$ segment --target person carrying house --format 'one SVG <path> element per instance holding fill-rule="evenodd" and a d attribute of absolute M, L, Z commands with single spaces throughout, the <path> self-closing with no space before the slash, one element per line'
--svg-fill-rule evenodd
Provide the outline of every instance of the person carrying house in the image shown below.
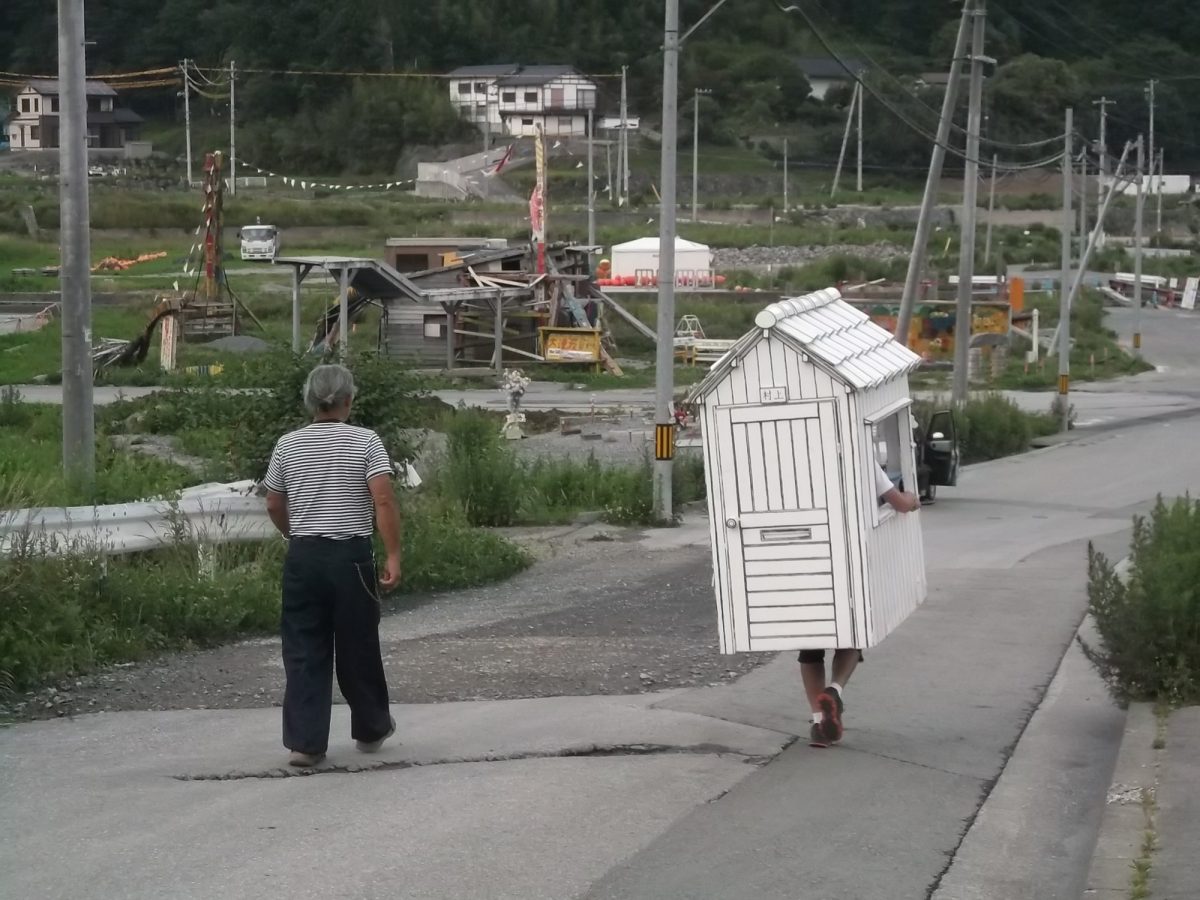
<path fill-rule="evenodd" d="M 395 731 L 379 643 L 380 590 L 397 586 L 401 571 L 400 516 L 391 481 L 393 466 L 379 436 L 370 430 L 347 424 L 355 393 L 353 377 L 345 367 L 324 364 L 311 370 L 302 395 L 313 418 L 312 424 L 281 436 L 274 447 L 265 479 L 269 517 L 288 542 L 282 577 L 281 635 L 286 684 L 283 706 L 283 745 L 291 751 L 289 764 L 304 767 L 318 765 L 326 754 L 330 726 L 333 673 L 351 710 L 351 736 L 361 752 L 376 752 Z M 382 572 L 376 569 L 371 538 L 377 526 L 388 554 Z"/>
<path fill-rule="evenodd" d="M 798 657 L 802 679 L 812 715 L 810 734 L 810 746 L 824 748 L 840 741 L 843 733 L 842 715 L 844 711 L 843 696 L 847 682 L 863 657 L 861 649 L 839 649 L 834 651 L 830 680 L 826 681 L 825 650 L 801 650 Z M 885 502 L 899 513 L 913 512 L 921 506 L 917 495 L 902 490 L 893 483 L 882 466 L 876 460 L 874 468 L 876 494 L 881 504 Z"/>

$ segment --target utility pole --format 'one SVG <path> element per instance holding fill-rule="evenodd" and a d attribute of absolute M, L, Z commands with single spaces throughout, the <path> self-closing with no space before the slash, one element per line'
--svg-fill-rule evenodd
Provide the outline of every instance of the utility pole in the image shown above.
<path fill-rule="evenodd" d="M 1142 136 L 1139 135 L 1137 151 L 1137 188 L 1135 214 L 1135 257 L 1133 330 L 1132 341 L 1135 354 L 1140 355 L 1141 343 L 1140 321 L 1142 300 L 1144 194 L 1145 148 Z"/>
<path fill-rule="evenodd" d="M 1162 232 L 1163 192 L 1164 166 L 1164 151 L 1161 146 L 1158 152 L 1157 171 L 1158 175 L 1157 182 L 1157 191 L 1156 234 L 1161 236 Z"/>
<path fill-rule="evenodd" d="M 857 84 L 858 97 L 857 112 L 857 192 L 861 194 L 863 190 L 863 85 L 860 80 Z"/>
<path fill-rule="evenodd" d="M 618 167 L 620 171 L 620 180 L 619 205 L 623 205 L 628 202 L 629 194 L 628 126 L 627 83 L 627 66 L 623 65 L 621 71 L 620 140 L 618 150 Z"/>
<path fill-rule="evenodd" d="M 594 140 L 593 135 L 594 111 L 590 107 L 587 111 L 587 204 L 588 226 L 588 243 L 589 247 L 595 246 L 595 201 L 594 178 Z"/>
<path fill-rule="evenodd" d="M 675 291 L 676 187 L 678 61 L 680 48 L 679 23 L 679 0 L 665 0 L 660 198 L 660 256 L 658 278 L 655 428 L 655 460 L 653 476 L 653 510 L 656 521 L 669 522 L 673 516 L 672 475 L 674 451 L 675 427 L 672 413 L 674 381 L 674 313 Z"/>
<path fill-rule="evenodd" d="M 693 124 L 693 148 L 692 195 L 692 210 L 691 221 L 694 223 L 698 221 L 698 167 L 699 137 L 699 106 L 700 88 L 695 88 L 694 93 Z"/>
<path fill-rule="evenodd" d="M 95 467 L 95 447 L 91 345 L 90 224 L 86 107 L 84 16 L 84 0 L 58 0 L 58 35 L 60 98 L 60 214 L 62 327 L 61 331 L 63 462 L 65 478 L 89 497 L 93 491 Z"/>
<path fill-rule="evenodd" d="M 847 120 L 840 151 L 839 158 L 830 194 L 831 198 L 836 195 L 850 135 L 852 129 L 856 107 L 859 100 L 861 86 L 857 81 L 852 94 L 851 102 L 847 112 Z"/>
<path fill-rule="evenodd" d="M 1097 186 L 1097 204 L 1099 205 L 1102 200 L 1104 188 L 1104 183 L 1107 173 L 1108 146 L 1107 141 L 1107 107 L 1116 103 L 1103 95 L 1099 101 L 1093 101 L 1093 105 L 1100 106 L 1100 134 L 1099 159 L 1099 178 Z M 1104 236 L 1102 222 L 1099 241 L 1103 245 Z"/>
<path fill-rule="evenodd" d="M 1080 161 L 1081 163 L 1079 189 L 1078 240 L 1079 255 L 1081 259 L 1088 233 L 1087 222 L 1087 177 L 1088 167 L 1086 153 L 1081 153 Z"/>
<path fill-rule="evenodd" d="M 1155 192 L 1155 184 L 1154 175 L 1157 158 L 1155 147 L 1155 124 L 1156 102 L 1156 79 L 1149 79 L 1147 92 L 1149 107 L 1149 140 L 1145 160 L 1149 168 L 1149 177 L 1150 181 L 1149 188 L 1151 192 Z"/>
<path fill-rule="evenodd" d="M 612 145 L 611 140 L 607 140 L 605 146 L 607 181 L 607 189 L 610 205 L 613 201 L 614 193 L 613 165 L 612 158 Z"/>
<path fill-rule="evenodd" d="M 1067 108 L 1065 116 L 1064 152 L 1062 166 L 1063 188 L 1063 213 L 1061 243 L 1061 259 L 1062 263 L 1059 319 L 1058 328 L 1058 390 L 1061 415 L 1069 416 L 1068 405 L 1070 362 L 1071 265 L 1073 217 L 1071 208 L 1073 187 L 1072 182 L 1074 169 L 1072 156 L 1073 130 L 1073 109 Z"/>
<path fill-rule="evenodd" d="M 992 170 L 990 182 L 988 215 L 985 244 L 985 264 L 990 266 L 991 258 L 992 237 L 998 158 L 998 154 L 993 154 Z"/>
<path fill-rule="evenodd" d="M 897 321 L 896 339 L 907 347 L 911 320 L 919 284 L 924 268 L 928 240 L 932 223 L 932 214 L 941 180 L 946 147 L 960 89 L 961 62 L 966 50 L 967 40 L 972 13 L 972 0 L 964 0 L 959 29 L 951 61 L 947 88 L 944 95 L 936 137 L 932 152 L 928 173 Z"/>
<path fill-rule="evenodd" d="M 974 12 L 968 123 L 960 247 L 959 279 L 954 330 L 954 361 L 953 402 L 958 406 L 964 405 L 968 398 L 969 383 L 968 374 L 969 348 L 971 337 L 974 264 L 977 208 L 978 168 L 979 154 L 986 13 L 985 0 L 979 0 L 978 8 Z"/>
<path fill-rule="evenodd" d="M 230 196 L 236 194 L 237 168 L 235 132 L 236 133 L 235 84 L 235 63 L 231 59 L 230 64 L 230 189 Z"/>
<path fill-rule="evenodd" d="M 785 136 L 783 140 L 783 212 L 786 219 L 788 212 L 788 140 Z"/>
<path fill-rule="evenodd" d="M 187 185 L 190 190 L 193 175 L 192 162 L 191 127 L 190 104 L 190 76 L 189 72 L 190 60 L 185 58 L 182 62 L 181 67 L 183 75 L 183 90 L 185 113 L 185 144 Z"/>

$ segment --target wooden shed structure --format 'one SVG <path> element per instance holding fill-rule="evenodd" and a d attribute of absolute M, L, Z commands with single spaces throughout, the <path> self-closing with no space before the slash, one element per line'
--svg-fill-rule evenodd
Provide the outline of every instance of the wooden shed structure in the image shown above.
<path fill-rule="evenodd" d="M 742 337 L 688 396 L 701 409 L 721 652 L 867 647 L 878 644 L 926 598 L 926 583 L 919 514 L 901 515 L 879 501 L 876 491 L 877 461 L 893 482 L 915 492 L 917 482 L 908 376 L 921 360 L 865 315 L 842 300 L 835 288 L 772 304 L 757 315 L 754 329 Z"/>

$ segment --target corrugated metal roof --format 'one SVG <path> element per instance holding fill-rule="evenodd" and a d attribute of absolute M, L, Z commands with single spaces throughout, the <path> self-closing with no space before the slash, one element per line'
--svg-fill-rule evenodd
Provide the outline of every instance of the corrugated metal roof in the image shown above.
<path fill-rule="evenodd" d="M 699 399 L 714 389 L 738 359 L 769 331 L 808 355 L 837 378 L 856 390 L 870 389 L 907 374 L 919 365 L 920 357 L 894 339 L 890 333 L 870 320 L 866 314 L 846 303 L 836 289 L 831 288 L 796 298 L 786 299 L 765 308 L 756 316 L 754 329 L 741 338 L 727 354 L 713 366 L 708 375 L 689 393 L 689 399 Z"/>

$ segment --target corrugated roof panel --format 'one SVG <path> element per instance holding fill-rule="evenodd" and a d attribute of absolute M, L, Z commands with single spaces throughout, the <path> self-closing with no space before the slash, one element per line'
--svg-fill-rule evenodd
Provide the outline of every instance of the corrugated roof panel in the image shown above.
<path fill-rule="evenodd" d="M 725 378 L 734 361 L 742 356 L 760 338 L 763 330 L 774 330 L 821 363 L 848 385 L 857 390 L 872 388 L 907 374 L 919 365 L 920 357 L 893 339 L 891 334 L 870 320 L 866 313 L 847 304 L 836 289 L 831 288 L 798 297 L 784 299 L 765 308 L 755 317 L 755 328 L 736 343 L 734 348 L 713 367 L 704 379 L 690 394 L 689 398 L 698 398 L 708 394 Z"/>

